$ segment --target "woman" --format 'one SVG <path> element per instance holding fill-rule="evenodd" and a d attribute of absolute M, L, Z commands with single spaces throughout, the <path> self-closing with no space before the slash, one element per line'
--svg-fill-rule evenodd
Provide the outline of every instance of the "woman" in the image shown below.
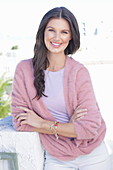
<path fill-rule="evenodd" d="M 55 8 L 46 13 L 41 22 L 36 37 L 36 43 L 34 49 L 34 58 L 22 61 L 18 64 L 15 72 L 12 95 L 12 105 L 11 103 L 12 115 L 14 118 L 14 126 L 17 131 L 32 131 L 39 132 L 41 141 L 45 151 L 45 163 L 44 170 L 70 170 L 74 169 L 85 170 L 93 170 L 97 169 L 102 170 L 110 170 L 110 165 L 108 153 L 105 145 L 103 141 L 105 136 L 106 128 L 105 123 L 102 117 L 98 106 L 95 97 L 89 73 L 87 69 L 81 64 L 67 55 L 73 54 L 79 49 L 80 43 L 80 39 L 79 28 L 75 16 L 67 9 L 63 7 Z"/>

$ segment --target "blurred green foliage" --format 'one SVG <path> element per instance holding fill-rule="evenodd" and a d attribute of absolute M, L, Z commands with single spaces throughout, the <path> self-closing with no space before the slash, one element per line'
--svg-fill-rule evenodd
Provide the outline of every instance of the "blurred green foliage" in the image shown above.
<path fill-rule="evenodd" d="M 11 78 L 6 78 L 6 73 L 4 73 L 0 78 L 0 119 L 5 117 L 8 116 L 11 111 L 10 108 L 11 101 L 11 97 L 10 93 L 11 95 L 12 80 Z"/>
<path fill-rule="evenodd" d="M 16 45 L 12 47 L 11 50 L 17 50 L 18 49 L 18 45 Z"/>

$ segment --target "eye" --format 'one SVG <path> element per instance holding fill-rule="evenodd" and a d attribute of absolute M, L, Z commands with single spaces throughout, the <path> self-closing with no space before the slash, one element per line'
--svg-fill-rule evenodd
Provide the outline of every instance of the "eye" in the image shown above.
<path fill-rule="evenodd" d="M 61 32 L 64 34 L 68 34 L 69 33 L 65 31 Z"/>
<path fill-rule="evenodd" d="M 52 29 L 50 29 L 47 31 L 54 32 L 54 30 Z"/>

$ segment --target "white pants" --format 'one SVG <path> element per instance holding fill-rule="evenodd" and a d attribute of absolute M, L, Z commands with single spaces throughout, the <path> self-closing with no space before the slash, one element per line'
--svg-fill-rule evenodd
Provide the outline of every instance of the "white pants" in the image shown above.
<path fill-rule="evenodd" d="M 111 166 L 110 159 L 105 143 L 103 141 L 103 143 L 91 152 L 90 154 L 86 155 L 80 156 L 77 158 L 71 161 L 61 161 L 54 158 L 46 152 L 45 157 L 45 163 L 44 170 L 111 170 Z"/>

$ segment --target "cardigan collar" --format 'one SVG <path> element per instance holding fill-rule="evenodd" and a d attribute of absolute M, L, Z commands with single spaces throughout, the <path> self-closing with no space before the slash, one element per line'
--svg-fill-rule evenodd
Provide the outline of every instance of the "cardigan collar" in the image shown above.
<path fill-rule="evenodd" d="M 71 57 L 70 59 L 67 55 L 66 58 L 66 59 L 64 71 L 64 96 L 65 100 L 68 113 L 69 117 L 72 115 L 72 110 L 69 103 L 70 103 L 69 100 L 69 93 L 68 82 L 68 78 L 67 78 L 69 75 L 69 73 L 72 67 L 72 66 L 71 62 L 72 64 Z M 55 119 L 48 109 L 44 103 L 42 99 L 42 96 L 38 101 L 37 98 L 33 99 L 32 101 L 33 109 L 42 117 L 47 120 L 49 116 L 49 120 L 54 121 L 55 121 Z M 34 92 L 32 91 L 33 93 L 31 94 L 36 94 L 36 90 L 34 87 Z"/>

